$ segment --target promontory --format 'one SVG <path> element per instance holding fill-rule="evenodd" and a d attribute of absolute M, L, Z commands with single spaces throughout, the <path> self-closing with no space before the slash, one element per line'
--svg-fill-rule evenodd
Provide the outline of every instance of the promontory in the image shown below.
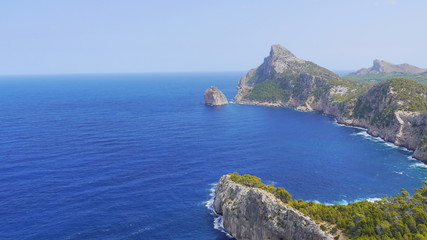
<path fill-rule="evenodd" d="M 379 201 L 363 201 L 342 205 L 328 205 L 300 199 L 294 199 L 290 193 L 284 188 L 264 184 L 259 177 L 251 175 L 241 175 L 237 173 L 231 173 L 221 177 L 216 189 L 214 204 L 215 212 L 223 216 L 223 224 L 226 231 L 238 240 L 311 240 L 374 239 L 382 240 L 399 239 L 412 239 L 420 240 L 427 239 L 427 214 L 425 210 L 427 206 L 427 183 L 423 184 L 419 189 L 415 189 L 413 195 L 403 188 L 395 197 L 385 196 Z"/>
<path fill-rule="evenodd" d="M 239 81 L 237 94 L 234 99 L 235 103 L 289 107 L 304 111 L 311 111 L 316 110 L 335 117 L 339 123 L 368 129 L 368 133 L 400 146 L 415 150 L 414 157 L 427 163 L 427 85 L 421 83 L 411 79 L 403 78 L 394 78 L 374 84 L 351 80 L 341 77 L 329 70 L 309 61 L 298 58 L 287 49 L 279 45 L 273 45 L 269 55 L 259 67 L 251 70 Z"/>

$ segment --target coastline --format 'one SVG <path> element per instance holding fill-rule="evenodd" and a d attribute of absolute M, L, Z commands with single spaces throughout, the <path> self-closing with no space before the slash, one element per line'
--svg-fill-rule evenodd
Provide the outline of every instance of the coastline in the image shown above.
<path fill-rule="evenodd" d="M 381 136 L 372 134 L 367 127 L 360 125 L 353 125 L 349 123 L 343 121 L 339 121 L 339 120 L 336 115 L 325 113 L 325 111 L 319 110 L 312 110 L 314 109 L 309 110 L 298 108 L 286 106 L 280 103 L 260 102 L 256 101 L 254 102 L 245 100 L 241 100 L 239 101 L 234 101 L 235 104 L 247 105 L 260 106 L 269 107 L 286 108 L 291 109 L 295 111 L 302 112 L 318 112 L 326 116 L 332 117 L 337 125 L 345 127 L 349 127 L 358 129 L 366 131 L 366 133 L 370 136 L 374 138 L 380 138 L 384 143 L 388 143 L 398 148 L 402 148 L 407 151 L 412 153 L 410 157 L 426 165 L 427 165 L 427 162 L 422 160 L 422 159 L 417 158 L 414 154 L 416 149 L 412 149 L 406 146 L 397 144 L 397 143 L 390 141 L 388 141 L 382 137 Z"/>

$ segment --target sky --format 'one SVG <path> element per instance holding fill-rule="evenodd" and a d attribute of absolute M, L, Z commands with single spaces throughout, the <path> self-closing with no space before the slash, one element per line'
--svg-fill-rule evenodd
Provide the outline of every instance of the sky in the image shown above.
<path fill-rule="evenodd" d="M 374 59 L 380 59 L 395 63 L 408 63 L 427 69 L 427 0 L 305 0 L 294 1 L 286 0 L 218 0 L 214 1 L 188 0 L 53 0 L 0 0 L 0 75 L 92 73 L 192 72 L 215 71 L 246 71 L 259 65 L 268 54 L 272 44 L 282 44 L 300 58 L 312 61 L 331 70 L 353 70 L 371 66 Z"/>

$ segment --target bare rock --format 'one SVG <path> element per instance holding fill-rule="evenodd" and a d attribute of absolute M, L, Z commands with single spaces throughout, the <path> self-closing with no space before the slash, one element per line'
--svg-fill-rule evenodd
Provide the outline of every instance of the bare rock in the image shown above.
<path fill-rule="evenodd" d="M 225 95 L 215 86 L 212 86 L 206 90 L 204 94 L 204 96 L 205 104 L 213 106 L 217 106 L 224 105 L 228 104 L 228 101 Z"/>

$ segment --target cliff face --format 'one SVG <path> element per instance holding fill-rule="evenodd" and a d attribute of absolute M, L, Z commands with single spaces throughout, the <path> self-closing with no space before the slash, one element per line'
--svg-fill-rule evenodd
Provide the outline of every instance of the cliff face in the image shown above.
<path fill-rule="evenodd" d="M 367 128 L 369 133 L 401 146 L 416 150 L 414 156 L 420 160 L 427 161 L 427 86 L 413 80 L 403 79 L 396 79 L 384 81 L 374 86 L 341 78 L 330 71 L 311 62 L 299 59 L 286 49 L 278 45 L 273 45 L 270 54 L 258 68 L 250 70 L 239 82 L 235 102 L 245 104 L 265 105 L 291 107 L 299 110 L 308 111 L 317 110 L 336 117 L 339 123 Z"/>
<path fill-rule="evenodd" d="M 260 240 L 264 239 L 291 240 L 303 239 L 308 240 L 320 240 L 333 239 L 333 236 L 322 231 L 316 223 L 296 210 L 285 205 L 272 194 L 257 188 L 252 188 L 233 182 L 227 174 L 220 179 L 217 188 L 214 203 L 215 211 L 223 216 L 223 220 L 224 228 L 234 237 L 238 240 Z"/>
<path fill-rule="evenodd" d="M 375 136 L 379 136 L 385 140 L 410 149 L 418 150 L 418 153 L 423 152 L 423 146 L 422 139 L 426 136 L 427 120 L 427 87 L 412 80 L 406 79 L 392 79 L 380 83 L 374 86 L 366 93 L 358 97 L 354 106 L 349 110 L 353 113 L 349 116 L 337 115 L 338 121 L 346 124 L 359 126 L 367 128 L 369 133 Z M 417 156 L 422 160 L 427 160 L 427 158 Z"/>
<path fill-rule="evenodd" d="M 224 105 L 228 104 L 228 101 L 226 97 L 217 87 L 213 86 L 212 86 L 206 90 L 204 94 L 204 96 L 205 104 L 213 106 L 217 106 Z"/>

